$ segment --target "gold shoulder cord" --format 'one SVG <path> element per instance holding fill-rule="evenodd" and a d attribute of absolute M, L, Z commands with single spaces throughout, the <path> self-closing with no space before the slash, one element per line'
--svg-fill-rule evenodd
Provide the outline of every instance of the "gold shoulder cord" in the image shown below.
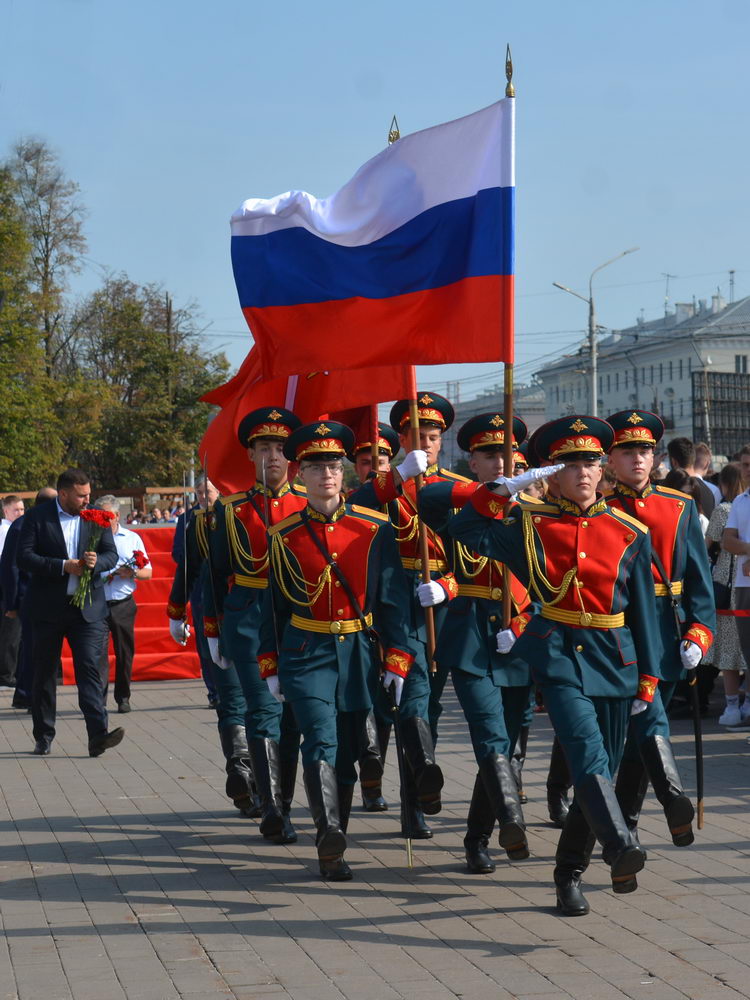
<path fill-rule="evenodd" d="M 199 512 L 195 517 L 195 527 L 197 548 L 203 560 L 208 558 L 208 540 L 205 516 L 203 512 Z"/>
<path fill-rule="evenodd" d="M 543 604 L 553 606 L 563 600 L 576 576 L 577 571 L 575 566 L 566 572 L 560 586 L 556 587 L 548 579 L 541 568 L 538 558 L 535 543 L 536 533 L 531 518 L 531 511 L 522 510 L 522 519 L 524 546 L 529 572 L 529 590 L 533 590 Z M 542 591 L 542 586 L 550 594 L 557 595 L 552 599 L 548 599 Z M 581 600 L 580 591 L 577 587 L 579 601 Z"/>
<path fill-rule="evenodd" d="M 417 514 L 411 515 L 401 506 L 400 509 L 406 521 L 403 527 L 398 524 L 394 524 L 394 530 L 398 544 L 404 544 L 414 539 L 418 532 L 418 518 Z"/>
<path fill-rule="evenodd" d="M 259 575 L 265 571 L 269 564 L 268 549 L 264 552 L 262 556 L 254 557 L 251 552 L 246 549 L 240 538 L 236 523 L 235 509 L 226 512 L 225 519 L 228 543 L 233 565 L 240 567 L 248 575 Z"/>
<path fill-rule="evenodd" d="M 275 580 L 285 598 L 291 603 L 301 607 L 311 608 L 318 599 L 331 578 L 331 567 L 327 564 L 314 585 L 297 572 L 284 546 L 282 538 L 278 534 L 274 534 L 270 539 L 269 553 L 271 565 Z M 298 590 L 306 594 L 310 587 L 313 591 L 309 600 L 302 600 L 292 595 L 286 583 L 285 574 L 289 576 L 292 582 Z"/>
<path fill-rule="evenodd" d="M 467 579 L 472 579 L 478 576 L 484 569 L 488 562 L 488 557 L 482 556 L 472 552 L 462 542 L 455 542 L 454 549 L 456 565 L 460 573 Z"/>

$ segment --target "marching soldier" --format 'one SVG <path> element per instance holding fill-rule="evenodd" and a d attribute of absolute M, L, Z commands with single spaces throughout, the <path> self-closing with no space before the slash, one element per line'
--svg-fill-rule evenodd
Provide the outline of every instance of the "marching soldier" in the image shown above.
<path fill-rule="evenodd" d="M 557 845 L 555 876 L 558 909 L 566 916 L 588 913 L 588 905 L 580 889 L 580 878 L 587 865 L 595 838 L 601 843 L 615 893 L 631 892 L 637 888 L 636 874 L 644 865 L 644 854 L 625 823 L 612 785 L 624 744 L 631 709 L 641 700 L 651 701 L 659 675 L 659 637 L 654 604 L 650 541 L 647 529 L 629 514 L 609 508 L 596 490 L 602 476 L 601 459 L 612 443 L 613 429 L 604 421 L 592 417 L 571 416 L 546 423 L 536 434 L 536 450 L 540 459 L 561 463 L 481 487 L 448 526 L 449 533 L 475 551 L 505 561 L 541 606 L 516 643 L 515 652 L 530 664 L 571 769 L 576 794 Z M 539 475 L 553 476 L 560 497 L 543 504 L 511 503 L 508 497 Z"/>
<path fill-rule="evenodd" d="M 421 559 L 418 534 L 419 528 L 416 491 L 414 482 L 406 482 L 398 499 L 390 507 L 402 565 L 406 572 L 409 590 L 410 637 L 416 651 L 416 659 L 405 687 L 401 711 L 406 756 L 416 777 L 416 784 L 410 780 L 402 804 L 402 826 L 403 830 L 409 829 L 414 839 L 429 839 L 433 834 L 424 819 L 424 814 L 433 815 L 439 812 L 442 777 L 434 757 L 438 718 L 442 711 L 440 700 L 447 675 L 447 665 L 432 674 L 428 660 L 424 607 L 434 607 L 435 635 L 441 631 L 449 601 L 457 595 L 457 585 L 449 564 L 449 544 L 428 528 L 427 533 L 431 582 L 421 583 Z M 436 393 L 417 393 L 420 447 L 426 454 L 428 463 L 423 483 L 446 481 L 453 483 L 466 480 L 438 466 L 443 431 L 451 427 L 455 412 L 449 401 Z M 391 426 L 397 431 L 402 447 L 407 448 L 411 439 L 410 400 L 399 400 L 390 411 Z"/>
<path fill-rule="evenodd" d="M 384 648 L 384 682 L 393 686 L 397 702 L 414 657 L 407 640 L 405 609 L 409 600 L 389 517 L 377 511 L 342 500 L 343 456 L 352 450 L 355 436 L 347 426 L 333 421 L 299 427 L 284 444 L 285 457 L 299 463 L 299 476 L 307 490 L 307 506 L 269 529 L 269 547 L 273 583 L 265 598 L 260 669 L 271 693 L 291 706 L 303 736 L 302 751 L 305 786 L 317 832 L 316 841 L 321 877 L 334 881 L 350 880 L 353 875 L 343 856 L 364 721 L 371 707 L 373 675 L 377 676 L 379 644 Z"/>
<path fill-rule="evenodd" d="M 216 665 L 227 668 L 227 661 L 235 666 L 246 703 L 245 723 L 252 768 L 261 802 L 260 835 L 276 843 L 295 843 L 297 838 L 290 816 L 295 786 L 300 736 L 290 707 L 281 705 L 272 697 L 258 670 L 258 655 L 263 593 L 268 587 L 268 558 L 267 529 L 307 505 L 306 492 L 288 481 L 288 463 L 282 447 L 301 422 L 289 409 L 268 405 L 248 413 L 238 425 L 238 437 L 254 465 L 258 479 L 250 490 L 221 498 L 217 504 L 210 538 L 211 560 L 204 591 L 206 632 Z"/>
<path fill-rule="evenodd" d="M 674 845 L 685 846 L 693 842 L 692 821 L 695 810 L 684 792 L 669 741 L 669 725 L 666 712 L 675 689 L 685 670 L 694 670 L 711 645 L 716 626 L 712 581 L 707 552 L 694 501 L 682 492 L 650 483 L 656 446 L 663 436 L 664 426 L 660 416 L 643 410 L 620 411 L 607 419 L 614 429 L 614 440 L 608 457 L 618 479 L 606 503 L 635 516 L 649 527 L 651 533 L 653 582 L 663 655 L 660 662 L 661 680 L 654 701 L 641 713 L 631 718 L 628 737 L 616 783 L 617 796 L 630 829 L 635 833 L 649 780 L 664 810 Z"/>
<path fill-rule="evenodd" d="M 487 848 L 496 819 L 499 824 L 499 842 L 513 861 L 529 856 L 518 786 L 509 761 L 528 705 L 531 680 L 527 663 L 505 647 L 522 631 L 531 615 L 522 613 L 529 603 L 526 588 L 511 575 L 512 601 L 515 613 L 507 632 L 503 631 L 503 565 L 492 558 L 478 555 L 460 541 L 453 542 L 453 562 L 458 594 L 449 606 L 437 642 L 436 659 L 439 667 L 448 669 L 469 726 L 478 769 L 469 810 L 464 844 L 469 872 L 487 874 L 496 870 Z M 462 507 L 482 482 L 495 480 L 503 471 L 504 420 L 501 414 L 489 413 L 473 417 L 457 432 L 458 445 L 470 454 L 469 465 L 479 483 L 437 482 L 424 487 L 419 496 L 419 510 L 426 523 L 439 532 L 444 532 L 454 509 Z M 526 436 L 526 426 L 520 418 L 513 418 L 514 445 Z"/>
<path fill-rule="evenodd" d="M 175 573 L 167 607 L 171 636 L 179 645 L 185 645 L 190 632 L 186 617 L 186 606 L 190 600 L 196 631 L 196 645 L 204 644 L 201 589 L 206 585 L 208 545 L 208 532 L 207 519 L 213 517 L 212 509 L 219 493 L 209 480 L 195 487 L 201 508 L 186 513 L 185 544 Z M 218 728 L 222 750 L 226 761 L 226 793 L 243 815 L 253 818 L 260 816 L 259 803 L 251 769 L 245 724 L 246 706 L 235 668 L 214 671 L 214 679 L 219 698 L 216 708 Z M 210 662 L 210 653 L 206 647 L 205 658 Z"/>

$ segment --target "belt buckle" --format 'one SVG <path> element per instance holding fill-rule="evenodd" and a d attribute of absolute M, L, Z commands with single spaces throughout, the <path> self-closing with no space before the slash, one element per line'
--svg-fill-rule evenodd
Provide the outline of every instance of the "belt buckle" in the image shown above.
<path fill-rule="evenodd" d="M 332 634 L 337 634 L 341 633 L 342 629 L 342 621 L 332 621 L 329 626 L 329 629 Z"/>
<path fill-rule="evenodd" d="M 580 623 L 583 627 L 587 627 L 591 625 L 593 618 L 592 614 L 588 612 L 581 612 L 579 619 Z"/>
<path fill-rule="evenodd" d="M 414 563 L 414 569 L 417 570 L 421 570 L 422 568 L 422 562 L 421 558 L 415 558 Z"/>

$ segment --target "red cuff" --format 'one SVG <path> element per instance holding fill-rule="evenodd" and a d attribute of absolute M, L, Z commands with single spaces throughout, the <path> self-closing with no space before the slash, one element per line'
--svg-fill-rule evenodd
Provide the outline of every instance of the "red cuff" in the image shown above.
<path fill-rule="evenodd" d="M 384 662 L 384 669 L 400 676 L 406 678 L 414 661 L 414 656 L 392 647 L 386 651 Z"/>
<path fill-rule="evenodd" d="M 204 621 L 204 636 L 209 638 L 219 637 L 219 628 L 218 619 L 215 617 L 208 617 L 204 616 L 203 623 Z"/>
<path fill-rule="evenodd" d="M 636 694 L 636 698 L 645 702 L 649 703 L 653 702 L 659 681 L 658 677 L 642 674 L 639 677 L 639 684 Z"/>
<path fill-rule="evenodd" d="M 510 497 L 499 494 L 495 491 L 489 489 L 483 484 L 473 494 L 470 501 L 473 506 L 478 513 L 486 517 L 494 519 L 503 512 L 504 508 L 510 501 Z"/>
<path fill-rule="evenodd" d="M 712 644 L 713 640 L 713 636 L 710 630 L 701 625 L 693 623 L 683 636 L 683 640 L 691 641 L 697 644 L 705 657 Z"/>
<path fill-rule="evenodd" d="M 520 637 L 531 619 L 531 615 L 526 613 L 521 613 L 512 619 L 509 626 L 516 638 Z"/>
<path fill-rule="evenodd" d="M 263 680 L 278 673 L 278 659 L 276 653 L 266 653 L 258 655 L 258 663 L 260 675 Z"/>
<path fill-rule="evenodd" d="M 372 481 L 376 498 L 381 505 L 386 504 L 397 498 L 400 494 L 400 489 L 395 482 L 393 469 L 390 469 L 386 472 L 381 472 L 376 474 Z"/>
<path fill-rule="evenodd" d="M 472 497 L 482 485 L 476 482 L 456 482 L 453 487 L 451 493 L 451 505 L 455 508 L 462 508 Z"/>
<path fill-rule="evenodd" d="M 170 601 L 167 606 L 167 616 L 172 620 L 184 620 L 186 616 L 186 605 L 174 604 Z"/>
<path fill-rule="evenodd" d="M 450 600 L 458 596 L 458 584 L 453 573 L 447 573 L 436 581 L 445 591 L 447 595 L 447 599 Z"/>

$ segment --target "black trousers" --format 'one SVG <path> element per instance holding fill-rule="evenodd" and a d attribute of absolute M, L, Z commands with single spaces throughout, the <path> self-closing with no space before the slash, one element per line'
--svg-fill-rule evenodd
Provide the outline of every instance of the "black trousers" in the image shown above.
<path fill-rule="evenodd" d="M 51 740 L 55 735 L 57 674 L 63 639 L 67 639 L 72 653 L 79 706 L 84 716 L 89 740 L 108 731 L 108 722 L 100 666 L 102 651 L 107 634 L 105 621 L 87 622 L 76 607 L 70 605 L 62 613 L 59 619 L 53 622 L 33 620 L 33 667 L 32 698 L 33 733 L 36 740 Z"/>
<path fill-rule="evenodd" d="M 135 600 L 132 596 L 117 602 L 108 602 L 106 625 L 112 636 L 115 658 L 115 675 L 114 696 L 117 704 L 130 699 L 130 687 L 135 646 L 134 629 L 137 607 Z M 101 664 L 105 702 L 107 693 L 109 674 L 108 641 L 105 639 Z"/>
<path fill-rule="evenodd" d="M 15 686 L 16 675 L 21 639 L 21 625 L 18 617 L 10 618 L 3 614 L 0 618 L 0 685 Z"/>

